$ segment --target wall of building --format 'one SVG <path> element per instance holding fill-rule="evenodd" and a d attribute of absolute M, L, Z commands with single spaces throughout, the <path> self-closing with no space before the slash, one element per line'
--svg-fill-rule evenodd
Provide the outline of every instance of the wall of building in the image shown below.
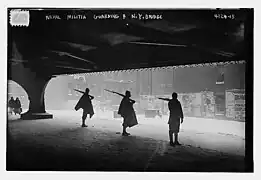
<path fill-rule="evenodd" d="M 211 67 L 207 66 L 203 67 L 177 68 L 175 70 L 169 69 L 162 69 L 151 71 L 138 71 L 124 72 L 106 73 L 99 75 L 84 75 L 86 81 L 84 82 L 76 80 L 71 76 L 61 76 L 54 79 L 48 84 L 45 95 L 47 107 L 63 108 L 62 103 L 63 103 L 69 100 L 76 100 L 80 98 L 80 95 L 76 96 L 68 96 L 69 88 L 68 84 L 71 83 L 74 88 L 76 88 L 77 83 L 82 85 L 77 87 L 83 90 L 88 87 L 91 91 L 91 94 L 102 100 L 101 96 L 104 96 L 115 99 L 113 95 L 103 90 L 106 88 L 116 90 L 121 93 L 125 93 L 125 90 L 131 90 L 133 98 L 137 98 L 141 95 L 148 95 L 152 92 L 152 95 L 159 95 L 170 94 L 174 91 L 181 93 L 194 93 L 203 91 L 207 89 L 208 90 L 217 93 L 224 93 L 226 89 L 243 89 L 245 86 L 245 65 L 241 64 L 236 65 L 229 65 L 224 68 L 224 84 L 218 85 L 216 83 L 220 73 L 220 69 L 216 67 Z M 106 82 L 109 80 L 124 81 L 133 81 L 129 85 L 119 89 L 117 83 L 114 84 Z"/>
<path fill-rule="evenodd" d="M 91 95 L 95 96 L 95 103 L 109 101 L 113 104 L 119 104 L 121 97 L 117 95 L 104 91 L 104 89 L 110 89 L 124 94 L 126 90 L 130 90 L 134 99 L 139 99 L 141 95 L 169 95 L 174 91 L 180 94 L 193 93 L 198 93 L 207 90 L 211 92 L 215 98 L 215 113 L 224 114 L 226 110 L 226 106 L 225 91 L 235 89 L 245 89 L 245 64 L 238 64 L 234 65 L 230 64 L 223 68 L 206 66 L 202 67 L 178 68 L 174 69 L 159 69 L 151 71 L 147 70 L 124 72 L 106 73 L 98 75 L 82 75 L 85 80 L 75 78 L 72 76 L 58 76 L 57 78 L 53 78 L 48 84 L 45 93 L 45 105 L 46 109 L 73 109 L 82 94 L 76 92 L 72 89 L 76 88 L 84 91 L 88 87 Z M 28 98 L 26 93 L 22 87 L 11 81 L 9 81 L 8 90 L 9 96 L 15 96 L 19 95 L 24 108 L 28 108 Z M 220 75 L 222 71 L 224 74 L 224 84 L 216 84 L 217 80 L 220 80 Z M 126 82 L 130 81 L 132 83 L 118 83 L 122 81 Z M 116 80 L 114 82 L 110 80 Z M 71 91 L 72 95 L 69 95 Z"/>
<path fill-rule="evenodd" d="M 224 68 L 224 84 L 215 84 L 220 75 L 220 69 L 216 67 L 211 67 L 207 66 L 203 67 L 177 68 L 175 70 L 167 69 L 162 69 L 151 71 L 139 71 L 125 72 L 105 73 L 102 75 L 85 75 L 86 82 L 79 82 L 75 80 L 70 76 L 65 76 L 64 80 L 59 83 L 57 78 L 52 88 L 55 93 L 55 89 L 61 89 L 58 91 L 62 91 L 61 87 L 65 88 L 68 94 L 68 83 L 72 83 L 75 89 L 77 83 L 82 85 L 77 87 L 83 90 L 88 87 L 94 95 L 99 96 L 104 95 L 104 90 L 106 87 L 114 90 L 118 90 L 123 94 L 125 90 L 129 90 L 132 92 L 133 96 L 137 96 L 141 94 L 146 95 L 152 94 L 153 95 L 169 94 L 175 91 L 179 93 L 191 93 L 200 92 L 206 90 L 214 92 L 223 92 L 228 89 L 243 89 L 245 86 L 245 65 L 241 64 L 235 65 L 229 65 Z M 117 88 L 117 83 L 108 83 L 108 80 L 125 81 L 133 81 L 127 86 L 123 86 L 127 89 Z M 67 83 L 67 85 L 62 85 L 63 83 Z"/>
<path fill-rule="evenodd" d="M 224 73 L 224 84 L 215 84 L 220 75 L 220 68 L 207 66 L 203 67 L 179 68 L 174 69 L 176 70 L 161 70 L 152 72 L 153 82 L 152 80 L 153 94 L 160 94 L 164 93 L 167 94 L 175 91 L 179 93 L 194 93 L 203 91 L 207 89 L 208 90 L 214 92 L 219 92 L 224 91 L 228 89 L 241 89 L 245 87 L 245 65 L 241 64 L 231 65 L 233 64 L 225 66 L 223 71 Z M 148 86 L 148 84 L 144 83 Z"/>

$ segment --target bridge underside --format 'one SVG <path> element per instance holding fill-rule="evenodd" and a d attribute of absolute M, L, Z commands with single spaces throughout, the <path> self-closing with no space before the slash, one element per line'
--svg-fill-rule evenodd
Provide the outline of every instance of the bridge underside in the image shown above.
<path fill-rule="evenodd" d="M 30 10 L 30 23 L 28 27 L 14 26 L 8 25 L 8 78 L 18 83 L 24 88 L 28 95 L 30 103 L 28 112 L 22 115 L 22 119 L 33 119 L 52 118 L 52 115 L 45 113 L 44 93 L 45 88 L 50 79 L 57 75 L 66 74 L 87 73 L 147 68 L 210 63 L 220 63 L 243 60 L 247 62 L 250 47 L 247 40 L 251 39 L 251 28 L 248 23 L 252 18 L 253 12 L 246 10 L 156 10 L 150 11 L 150 14 L 161 14 L 164 18 L 160 20 L 140 20 L 132 18 L 133 13 L 147 14 L 149 10 L 91 10 L 65 10 L 58 9 L 54 10 Z M 106 14 L 113 14 L 126 15 L 126 19 L 114 20 L 109 19 L 98 20 L 93 18 L 95 14 Z M 234 14 L 235 18 L 226 20 L 217 19 L 216 15 L 221 13 Z M 68 20 L 68 15 L 85 15 L 91 18 L 79 20 Z"/>

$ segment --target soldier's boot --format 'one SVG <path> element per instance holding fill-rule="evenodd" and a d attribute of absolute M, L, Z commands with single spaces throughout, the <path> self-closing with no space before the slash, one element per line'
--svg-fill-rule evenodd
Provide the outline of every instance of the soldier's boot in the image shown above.
<path fill-rule="evenodd" d="M 175 140 L 174 144 L 177 145 L 181 145 L 178 141 L 178 133 L 175 133 Z"/>
<path fill-rule="evenodd" d="M 123 126 L 123 129 L 122 136 L 129 136 L 130 134 L 131 133 L 127 133 L 126 128 L 128 127 Z"/>
<path fill-rule="evenodd" d="M 86 119 L 82 118 L 82 127 L 87 127 L 86 123 L 85 125 L 85 120 Z"/>
<path fill-rule="evenodd" d="M 169 131 L 169 137 L 170 143 L 169 141 L 170 146 L 174 146 L 173 137 L 173 132 L 171 131 Z"/>

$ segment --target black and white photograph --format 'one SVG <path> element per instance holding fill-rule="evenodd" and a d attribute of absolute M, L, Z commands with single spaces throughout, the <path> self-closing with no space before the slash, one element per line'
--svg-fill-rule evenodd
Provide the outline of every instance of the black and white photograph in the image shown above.
<path fill-rule="evenodd" d="M 6 129 L 6 171 L 53 171 L 116 172 L 203 172 L 247 173 L 254 172 L 253 147 L 253 53 L 254 9 L 248 8 L 164 8 L 38 8 L 16 8 L 8 7 L 7 12 L 7 66 Z"/>

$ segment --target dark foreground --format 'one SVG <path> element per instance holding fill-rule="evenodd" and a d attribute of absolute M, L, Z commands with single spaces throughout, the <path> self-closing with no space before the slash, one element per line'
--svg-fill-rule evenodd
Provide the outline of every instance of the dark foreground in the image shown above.
<path fill-rule="evenodd" d="M 65 121 L 63 125 L 55 124 L 53 120 L 48 120 L 26 121 L 19 120 L 9 122 L 9 132 L 7 156 L 7 170 L 13 171 L 34 170 L 46 170 L 59 171 L 63 170 L 72 171 L 155 171 L 194 172 L 245 172 L 244 156 L 226 154 L 212 150 L 203 149 L 186 144 L 179 147 L 170 147 L 167 141 L 161 141 L 134 135 L 127 137 L 123 137 L 115 132 L 104 129 L 97 128 L 92 125 L 87 128 L 82 128 L 77 124 L 66 124 Z"/>

